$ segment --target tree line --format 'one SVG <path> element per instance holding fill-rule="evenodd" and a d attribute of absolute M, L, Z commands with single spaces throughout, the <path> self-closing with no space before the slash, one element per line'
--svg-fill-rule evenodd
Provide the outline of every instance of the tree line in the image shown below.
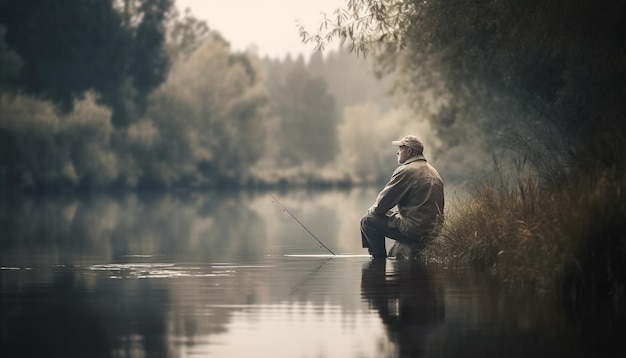
<path fill-rule="evenodd" d="M 394 109 L 386 95 L 390 81 L 376 79 L 370 68 L 370 62 L 341 51 L 304 57 L 279 59 L 261 58 L 254 52 L 233 52 L 226 39 L 188 11 L 179 11 L 170 0 L 101 0 L 53 2 L 41 0 L 12 1 L 2 0 L 0 4 L 0 166 L 0 187 L 6 190 L 181 188 L 327 182 L 349 183 L 371 181 L 387 175 L 389 166 L 377 166 L 387 160 L 393 165 L 393 148 L 387 148 L 388 141 L 403 133 L 404 125 L 396 120 L 410 115 Z M 377 147 L 363 148 L 376 133 L 370 120 L 394 129 L 381 142 L 386 146 L 379 153 Z M 363 116 L 363 106 L 369 106 L 369 116 Z M 353 158 L 366 158 L 369 164 Z M 379 118 L 370 117 L 377 110 Z"/>

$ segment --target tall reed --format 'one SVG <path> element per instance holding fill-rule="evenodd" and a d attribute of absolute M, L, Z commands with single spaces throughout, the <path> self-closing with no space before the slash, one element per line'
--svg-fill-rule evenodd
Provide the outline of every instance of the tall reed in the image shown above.
<path fill-rule="evenodd" d="M 609 299 L 616 304 L 623 304 L 625 298 L 626 266 L 626 177 L 625 173 L 609 172 L 577 180 L 575 184 L 552 189 L 542 184 L 536 175 L 520 167 L 512 180 L 497 169 L 494 175 L 476 185 L 468 197 L 450 203 L 440 235 L 427 252 L 430 257 L 449 264 L 469 263 L 487 268 L 505 281 L 532 288 L 542 293 L 572 301 L 582 298 Z"/>

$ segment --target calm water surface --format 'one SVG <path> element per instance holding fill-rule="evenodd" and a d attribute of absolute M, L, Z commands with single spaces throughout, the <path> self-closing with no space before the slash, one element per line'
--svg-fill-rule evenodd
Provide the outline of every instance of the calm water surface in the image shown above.
<path fill-rule="evenodd" d="M 376 195 L 376 189 L 343 191 L 273 193 L 277 198 L 338 256 L 329 255 L 305 230 L 266 194 L 235 192 L 181 195 L 119 196 L 94 196 L 87 198 L 25 198 L 2 204 L 0 210 L 0 357 L 10 357 L 587 357 L 617 346 L 610 337 L 566 316 L 561 309 L 503 288 L 483 274 L 470 270 L 394 260 L 372 261 L 360 247 L 358 221 Z"/>

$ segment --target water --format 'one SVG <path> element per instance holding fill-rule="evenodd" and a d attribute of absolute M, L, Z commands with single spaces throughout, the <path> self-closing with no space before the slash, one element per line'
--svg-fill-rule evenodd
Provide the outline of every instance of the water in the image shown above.
<path fill-rule="evenodd" d="M 622 346 L 604 333 L 568 317 L 562 309 L 523 294 L 508 290 L 486 275 L 467 268 L 450 268 L 405 261 L 372 261 L 360 246 L 358 221 L 376 195 L 375 189 L 357 189 L 349 191 L 295 192 L 274 194 L 303 224 L 339 256 L 332 256 L 266 194 L 235 192 L 192 194 L 97 196 L 86 198 L 25 198 L 3 203 L 0 209 L 0 356 L 8 357 L 431 357 L 589 357 L 606 350 L 620 353 Z"/>

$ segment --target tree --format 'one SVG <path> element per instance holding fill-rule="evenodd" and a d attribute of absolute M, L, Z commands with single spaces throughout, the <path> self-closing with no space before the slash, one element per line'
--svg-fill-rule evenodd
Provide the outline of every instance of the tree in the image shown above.
<path fill-rule="evenodd" d="M 175 63 L 166 82 L 150 96 L 145 118 L 128 129 L 128 160 L 133 162 L 140 174 L 140 185 L 155 186 L 182 186 L 193 187 L 217 185 L 239 185 L 245 183 L 249 176 L 251 167 L 263 154 L 266 130 L 264 126 L 267 97 L 262 83 L 255 80 L 258 66 L 252 59 L 240 54 L 232 54 L 227 43 L 219 34 L 212 32 L 198 49 Z"/>
<path fill-rule="evenodd" d="M 6 29 L 5 26 L 0 24 L 0 89 L 6 86 L 10 86 L 10 83 L 17 77 L 20 68 L 22 64 L 21 60 L 17 54 L 9 48 L 5 42 Z"/>
<path fill-rule="evenodd" d="M 141 15 L 141 19 L 134 32 L 134 43 L 131 54 L 129 66 L 129 73 L 133 80 L 134 87 L 138 90 L 138 102 L 141 112 L 145 111 L 147 95 L 161 84 L 166 79 L 169 68 L 169 59 L 165 50 L 165 24 L 166 16 L 172 4 L 172 0 L 143 0 L 140 4 L 138 11 Z"/>
<path fill-rule="evenodd" d="M 284 81 L 272 96 L 275 100 L 275 113 L 280 118 L 279 131 L 276 136 L 276 140 L 279 145 L 281 161 L 289 165 L 297 165 L 308 161 L 319 165 L 327 163 L 333 160 L 338 150 L 338 141 L 336 133 L 336 128 L 338 121 L 334 97 L 328 93 L 326 81 L 320 77 L 312 77 L 305 68 L 303 62 L 298 62 L 292 69 L 288 71 Z"/>
<path fill-rule="evenodd" d="M 22 59 L 22 67 L 14 88 L 23 92 L 40 96 L 54 101 L 67 111 L 71 109 L 75 99 L 92 88 L 99 94 L 102 102 L 114 109 L 113 120 L 117 126 L 125 126 L 131 121 L 137 118 L 144 108 L 146 96 L 164 80 L 168 67 L 168 61 L 164 51 L 164 19 L 171 6 L 172 0 L 125 0 L 123 4 L 116 0 L 74 0 L 58 1 L 36 0 L 0 0 L 0 23 L 6 26 L 6 44 Z"/>
<path fill-rule="evenodd" d="M 626 67 L 622 55 L 626 49 L 626 8 L 621 1 L 605 0 L 598 1 L 532 0 L 523 3 L 498 0 L 483 1 L 457 0 L 427 1 L 392 0 L 357 0 L 348 2 L 347 9 L 338 9 L 332 18 L 325 18 L 322 28 L 330 28 L 328 32 L 311 35 L 301 28 L 304 41 L 313 41 L 323 48 L 329 41 L 338 38 L 356 53 L 374 53 L 382 72 L 397 71 L 400 75 L 397 87 L 416 107 L 429 110 L 431 119 L 444 137 L 457 141 L 459 137 L 448 135 L 468 125 L 476 126 L 496 139 L 506 134 L 519 140 L 512 142 L 540 168 L 563 173 L 552 178 L 558 183 L 580 165 L 589 169 L 589 164 L 600 170 L 624 166 L 626 127 L 622 118 L 626 105 L 622 99 L 626 94 Z"/>
<path fill-rule="evenodd" d="M 174 61 L 179 59 L 179 57 L 184 57 L 189 55 L 194 51 L 201 46 L 204 41 L 207 40 L 210 35 L 209 27 L 205 21 L 199 20 L 192 15 L 189 9 L 185 9 L 183 16 L 174 8 L 167 22 L 167 40 L 166 45 L 170 58 Z"/>

